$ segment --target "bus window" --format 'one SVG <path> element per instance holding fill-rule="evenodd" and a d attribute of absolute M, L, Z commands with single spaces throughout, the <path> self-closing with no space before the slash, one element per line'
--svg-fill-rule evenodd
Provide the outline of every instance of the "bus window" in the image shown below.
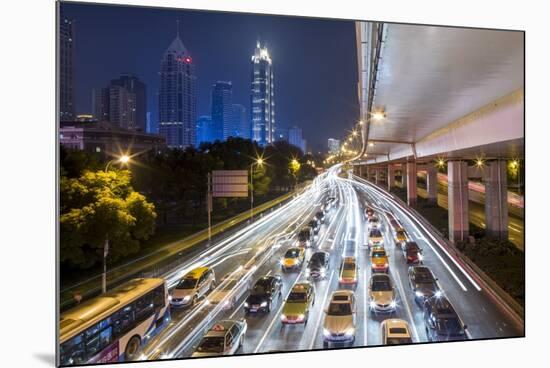
<path fill-rule="evenodd" d="M 64 358 L 61 360 L 61 364 L 78 364 L 86 362 L 85 355 L 83 340 L 83 335 L 81 334 L 74 337 L 61 345 L 61 356 Z"/>

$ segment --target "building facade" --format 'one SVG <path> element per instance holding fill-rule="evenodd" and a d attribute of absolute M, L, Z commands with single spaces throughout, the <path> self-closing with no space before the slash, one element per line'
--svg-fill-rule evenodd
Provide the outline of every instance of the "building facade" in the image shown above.
<path fill-rule="evenodd" d="M 160 66 L 159 109 L 159 134 L 165 138 L 167 146 L 174 148 L 184 148 L 196 145 L 196 115 L 197 93 L 197 81 L 195 73 L 195 66 L 191 57 L 180 38 L 178 34 L 163 55 Z"/>
<path fill-rule="evenodd" d="M 251 59 L 252 68 L 251 81 L 251 138 L 262 146 L 273 142 L 275 134 L 275 112 L 274 89 L 274 83 L 272 61 L 266 46 L 262 47 L 258 41 L 254 54 Z"/>
<path fill-rule="evenodd" d="M 329 138 L 327 143 L 328 151 L 331 154 L 335 154 L 339 153 L 340 149 L 340 140 L 332 138 Z"/>
<path fill-rule="evenodd" d="M 70 121 L 75 119 L 74 90 L 75 83 L 74 76 L 74 58 L 75 52 L 74 48 L 75 42 L 75 26 L 74 21 L 65 17 L 63 13 L 60 14 L 59 35 L 59 115 L 60 121 Z"/>
<path fill-rule="evenodd" d="M 250 128 L 249 121 L 246 115 L 246 109 L 243 105 L 239 104 L 232 104 L 232 110 L 231 123 L 230 130 L 231 136 L 238 137 L 246 139 L 250 139 Z"/>
<path fill-rule="evenodd" d="M 213 140 L 218 140 L 222 141 L 227 139 L 231 134 L 232 103 L 232 83 L 230 82 L 218 81 L 212 85 L 211 102 L 211 115 L 213 127 L 212 136 Z"/>
<path fill-rule="evenodd" d="M 302 134 L 302 129 L 296 126 L 294 126 L 288 130 L 288 141 L 290 144 L 295 146 L 299 148 L 304 153 L 306 153 L 306 142 Z"/>
<path fill-rule="evenodd" d="M 204 115 L 199 117 L 197 120 L 196 127 L 196 144 L 198 147 L 201 143 L 212 142 L 214 141 L 212 133 L 213 131 L 213 127 L 212 120 L 211 116 Z"/>

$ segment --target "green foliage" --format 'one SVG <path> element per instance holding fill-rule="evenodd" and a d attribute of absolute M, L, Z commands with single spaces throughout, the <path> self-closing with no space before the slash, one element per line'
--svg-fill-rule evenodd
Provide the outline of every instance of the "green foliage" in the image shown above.
<path fill-rule="evenodd" d="M 110 243 L 109 256 L 113 261 L 130 254 L 136 253 L 140 247 L 140 241 L 148 239 L 154 232 L 156 214 L 154 205 L 146 200 L 145 196 L 133 190 L 131 183 L 131 175 L 129 171 L 84 171 L 80 177 L 76 178 L 62 177 L 60 185 L 61 205 L 60 225 L 61 229 L 61 262 L 70 266 L 83 269 L 91 267 L 102 260 L 104 243 L 107 237 Z"/>

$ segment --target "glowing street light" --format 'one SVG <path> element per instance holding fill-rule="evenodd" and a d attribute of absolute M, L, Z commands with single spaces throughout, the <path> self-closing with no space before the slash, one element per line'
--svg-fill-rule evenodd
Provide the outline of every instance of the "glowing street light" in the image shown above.
<path fill-rule="evenodd" d="M 126 154 L 111 160 L 106 164 L 105 169 L 104 171 L 107 172 L 108 171 L 111 164 L 115 162 L 117 162 L 124 165 L 128 164 L 130 160 L 130 156 Z"/>
<path fill-rule="evenodd" d="M 374 146 L 374 142 L 369 142 L 368 145 L 369 147 L 373 147 Z"/>
<path fill-rule="evenodd" d="M 484 166 L 484 162 L 483 160 L 478 158 L 475 163 L 475 165 L 479 168 L 483 167 Z"/>

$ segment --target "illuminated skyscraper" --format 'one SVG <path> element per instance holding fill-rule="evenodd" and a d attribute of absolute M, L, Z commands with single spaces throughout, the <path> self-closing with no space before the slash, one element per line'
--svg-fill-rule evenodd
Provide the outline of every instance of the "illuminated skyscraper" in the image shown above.
<path fill-rule="evenodd" d="M 211 113 L 212 123 L 214 130 L 212 133 L 214 140 L 226 140 L 231 134 L 232 100 L 232 86 L 231 82 L 218 81 L 212 86 L 211 105 Z"/>
<path fill-rule="evenodd" d="M 252 66 L 251 85 L 251 113 L 252 139 L 262 145 L 271 144 L 275 139 L 275 108 L 272 61 L 266 47 L 261 47 L 259 40 L 254 53 L 251 59 Z"/>
<path fill-rule="evenodd" d="M 196 102 L 197 98 L 195 68 L 192 58 L 180 38 L 178 33 L 176 37 L 165 52 L 161 61 L 160 70 L 159 109 L 159 134 L 165 138 L 167 146 L 174 148 L 184 148 L 195 145 L 196 141 Z"/>

